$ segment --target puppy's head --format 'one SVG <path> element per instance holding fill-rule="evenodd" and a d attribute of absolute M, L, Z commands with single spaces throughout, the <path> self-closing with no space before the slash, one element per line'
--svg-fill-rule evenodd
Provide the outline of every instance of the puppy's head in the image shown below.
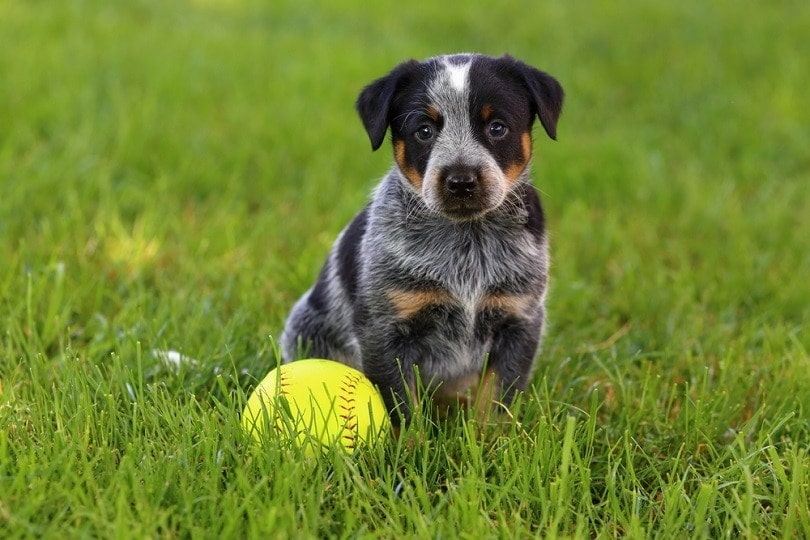
<path fill-rule="evenodd" d="M 532 147 L 531 130 L 537 116 L 549 137 L 556 139 L 556 126 L 563 102 L 563 89 L 552 76 L 507 56 L 500 58 L 465 54 L 435 57 L 424 62 L 410 61 L 399 65 L 388 75 L 373 82 L 363 90 L 357 101 L 357 109 L 367 131 L 374 151 L 382 145 L 387 129 L 391 129 L 395 160 L 409 186 L 422 197 L 429 208 L 455 220 L 474 219 L 498 207 L 523 176 L 531 156 Z"/>

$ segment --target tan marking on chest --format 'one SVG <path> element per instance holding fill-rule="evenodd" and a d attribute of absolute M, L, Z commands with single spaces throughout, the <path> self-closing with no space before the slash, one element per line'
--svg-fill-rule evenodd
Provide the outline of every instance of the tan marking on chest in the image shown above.
<path fill-rule="evenodd" d="M 434 290 L 411 290 L 394 289 L 387 291 L 388 298 L 397 315 L 401 319 L 406 319 L 410 318 L 423 309 L 431 306 L 440 305 L 447 305 L 453 303 L 453 297 L 448 293 L 444 291 Z"/>
<path fill-rule="evenodd" d="M 488 309 L 501 311 L 517 317 L 525 317 L 531 313 L 536 304 L 535 298 L 529 295 L 505 294 L 492 294 L 487 296 L 480 302 L 479 307 L 480 310 Z"/>

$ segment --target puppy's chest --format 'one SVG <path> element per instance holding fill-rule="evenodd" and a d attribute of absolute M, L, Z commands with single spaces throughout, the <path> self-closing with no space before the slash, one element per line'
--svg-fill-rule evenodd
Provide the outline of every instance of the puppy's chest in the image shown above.
<path fill-rule="evenodd" d="M 387 270 L 377 275 L 383 279 L 381 285 L 399 319 L 407 319 L 425 311 L 456 313 L 465 326 L 471 326 L 496 314 L 529 317 L 539 301 L 545 279 L 546 265 L 545 247 L 525 231 L 478 231 L 438 230 L 434 229 L 429 234 L 403 233 L 384 256 Z"/>
<path fill-rule="evenodd" d="M 413 245 L 414 257 L 407 258 L 403 263 L 415 273 L 425 275 L 429 280 L 433 280 L 461 299 L 468 297 L 474 298 L 492 291 L 501 289 L 517 291 L 538 269 L 534 263 L 539 256 L 536 247 L 525 241 L 493 241 L 489 239 L 483 241 L 479 238 L 460 239 L 454 243 L 438 243 L 424 242 L 421 246 Z"/>

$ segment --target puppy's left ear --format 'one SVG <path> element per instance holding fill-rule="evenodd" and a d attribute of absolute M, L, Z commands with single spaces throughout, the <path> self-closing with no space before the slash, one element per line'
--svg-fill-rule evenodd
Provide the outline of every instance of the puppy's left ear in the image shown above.
<path fill-rule="evenodd" d="M 360 94 L 356 103 L 356 108 L 368 134 L 373 150 L 377 150 L 382 143 L 391 120 L 390 116 L 391 106 L 394 99 L 420 65 L 415 59 L 399 65 L 386 76 L 376 80 L 367 86 Z"/>
<path fill-rule="evenodd" d="M 510 63 L 512 68 L 528 91 L 533 99 L 535 112 L 546 132 L 551 139 L 556 140 L 556 126 L 561 112 L 564 99 L 564 92 L 562 87 L 556 79 L 548 74 L 506 55 L 503 59 Z"/>

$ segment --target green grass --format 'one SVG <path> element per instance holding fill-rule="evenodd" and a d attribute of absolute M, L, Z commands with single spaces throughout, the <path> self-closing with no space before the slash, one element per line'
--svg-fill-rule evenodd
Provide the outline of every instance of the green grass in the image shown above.
<path fill-rule="evenodd" d="M 140 1 L 0 2 L 0 537 L 196 537 L 324 536 L 445 537 L 809 537 L 810 528 L 810 109 L 807 105 L 810 11 L 808 2 L 519 2 L 457 7 L 380 2 Z M 274 341 L 295 298 L 312 283 L 335 235 L 360 207 L 391 162 L 389 150 L 373 153 L 352 106 L 359 88 L 405 58 L 468 50 L 513 54 L 558 76 L 568 93 L 556 144 L 537 136 L 533 170 L 547 210 L 554 258 L 547 336 L 532 389 L 494 426 L 454 418 L 438 428 L 420 416 L 401 438 L 355 456 L 332 455 L 310 462 L 282 444 L 251 450 L 237 416 L 252 386 L 277 362 Z M 151 353 L 155 349 L 179 351 L 198 362 L 173 372 Z"/>

